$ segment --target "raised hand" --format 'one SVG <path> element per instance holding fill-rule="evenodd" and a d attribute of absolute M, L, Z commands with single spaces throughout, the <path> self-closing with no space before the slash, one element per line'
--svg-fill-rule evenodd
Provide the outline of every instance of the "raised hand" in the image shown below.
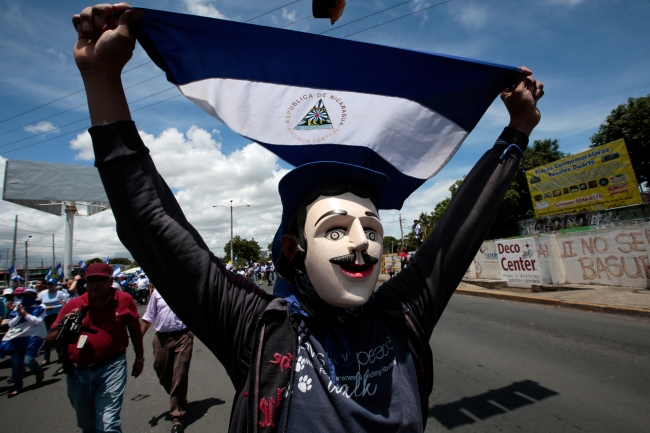
<path fill-rule="evenodd" d="M 128 3 L 120 3 L 115 5 L 101 4 L 85 8 L 81 13 L 73 16 L 72 22 L 78 34 L 78 39 L 73 51 L 76 63 L 82 74 L 97 72 L 113 74 L 119 74 L 132 55 L 135 44 L 135 38 L 130 34 L 129 27 L 143 14 L 143 10 L 131 9 Z M 123 11 L 118 20 L 112 13 L 119 11 Z"/>
<path fill-rule="evenodd" d="M 521 69 L 524 75 L 517 83 L 503 91 L 500 95 L 510 115 L 510 121 L 509 125 L 516 128 L 529 135 L 541 119 L 541 115 L 537 105 L 538 100 L 544 95 L 544 86 L 532 76 L 532 71 L 528 68 L 522 65 Z"/>

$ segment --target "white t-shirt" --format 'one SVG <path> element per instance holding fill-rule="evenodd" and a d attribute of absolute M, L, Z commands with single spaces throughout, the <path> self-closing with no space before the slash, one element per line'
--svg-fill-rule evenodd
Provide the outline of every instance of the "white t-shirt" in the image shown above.
<path fill-rule="evenodd" d="M 146 290 L 149 283 L 149 279 L 147 278 L 139 278 L 137 281 L 137 290 Z"/>

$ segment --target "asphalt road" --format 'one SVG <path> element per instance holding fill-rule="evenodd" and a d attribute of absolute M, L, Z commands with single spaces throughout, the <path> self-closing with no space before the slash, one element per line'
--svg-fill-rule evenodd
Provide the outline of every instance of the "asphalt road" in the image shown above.
<path fill-rule="evenodd" d="M 630 318 L 464 296 L 454 296 L 432 338 L 436 378 L 430 401 L 429 421 L 426 431 L 481 432 L 507 431 L 548 432 L 648 432 L 650 400 L 650 320 Z M 10 372 L 9 359 L 0 362 L 0 413 L 4 431 L 13 433 L 43 431 L 77 432 L 74 412 L 66 399 L 65 376 L 51 377 L 56 366 L 49 367 L 43 387 L 35 388 L 33 375 L 25 378 L 25 391 L 14 399 L 5 399 L 9 389 L 5 381 Z M 221 365 L 201 343 L 196 340 L 190 376 L 189 432 L 225 432 L 227 428 L 234 391 Z M 158 383 L 151 366 L 151 344 L 153 333 L 145 335 L 147 363 L 143 375 L 138 379 L 129 378 L 122 412 L 124 432 L 169 432 L 172 424 L 164 418 L 168 407 L 168 397 Z M 130 365 L 134 356 L 129 348 L 128 360 Z"/>

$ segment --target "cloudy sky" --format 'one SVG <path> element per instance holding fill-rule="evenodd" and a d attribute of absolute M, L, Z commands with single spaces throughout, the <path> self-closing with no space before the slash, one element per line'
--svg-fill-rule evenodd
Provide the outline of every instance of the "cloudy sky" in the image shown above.
<path fill-rule="evenodd" d="M 434 5 L 441 0 L 378 0 L 355 0 L 349 3 L 341 20 L 332 27 L 328 21 L 311 19 L 311 0 L 298 0 L 251 23 L 313 33 L 328 31 L 327 35 L 355 40 L 466 57 L 515 66 L 528 65 L 545 85 L 546 94 L 539 106 L 544 118 L 530 139 L 558 138 L 563 151 L 574 153 L 587 149 L 590 137 L 608 113 L 629 98 L 650 94 L 650 33 L 650 3 L 646 0 L 455 0 L 366 31 L 362 30 Z M 223 247 L 229 238 L 229 210 L 212 206 L 251 205 L 235 209 L 235 234 L 258 240 L 264 248 L 271 240 L 281 217 L 276 184 L 291 167 L 255 143 L 238 136 L 183 97 L 164 78 L 139 47 L 122 76 L 134 118 L 163 177 L 173 189 L 185 213 L 217 255 L 223 255 Z M 69 18 L 88 4 L 78 0 L 33 0 L 22 2 L 0 0 L 0 168 L 8 158 L 92 166 L 93 156 L 86 130 L 89 123 L 82 83 L 71 54 L 76 37 Z M 450 163 L 409 198 L 400 214 L 409 222 L 448 195 L 447 187 L 467 172 L 507 123 L 507 114 L 497 99 Z M 24 241 L 30 234 L 30 260 L 51 262 L 54 235 L 58 260 L 62 259 L 64 219 L 2 201 L 0 205 L 0 268 L 4 263 L 13 238 L 13 218 L 19 214 L 18 265 L 24 264 Z M 132 5 L 207 16 L 243 22 L 286 4 L 292 0 L 143 0 Z M 96 257 L 129 256 L 115 234 L 115 222 L 110 211 L 89 218 L 79 216 L 75 222 L 74 261 Z M 399 237 L 398 211 L 382 212 L 386 233 Z M 360 18 L 396 5 L 400 5 L 362 20 Z"/>

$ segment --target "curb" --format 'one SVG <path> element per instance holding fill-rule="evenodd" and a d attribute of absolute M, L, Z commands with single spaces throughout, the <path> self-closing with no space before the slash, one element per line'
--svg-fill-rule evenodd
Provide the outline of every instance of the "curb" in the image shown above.
<path fill-rule="evenodd" d="M 636 317 L 650 317 L 650 309 L 621 306 L 583 302 L 569 301 L 556 299 L 540 298 L 529 296 L 501 293 L 494 293 L 467 289 L 457 288 L 455 293 L 471 296 L 522 302 L 535 304 L 575 309 L 586 311 L 607 313 L 614 314 L 619 314 Z"/>

